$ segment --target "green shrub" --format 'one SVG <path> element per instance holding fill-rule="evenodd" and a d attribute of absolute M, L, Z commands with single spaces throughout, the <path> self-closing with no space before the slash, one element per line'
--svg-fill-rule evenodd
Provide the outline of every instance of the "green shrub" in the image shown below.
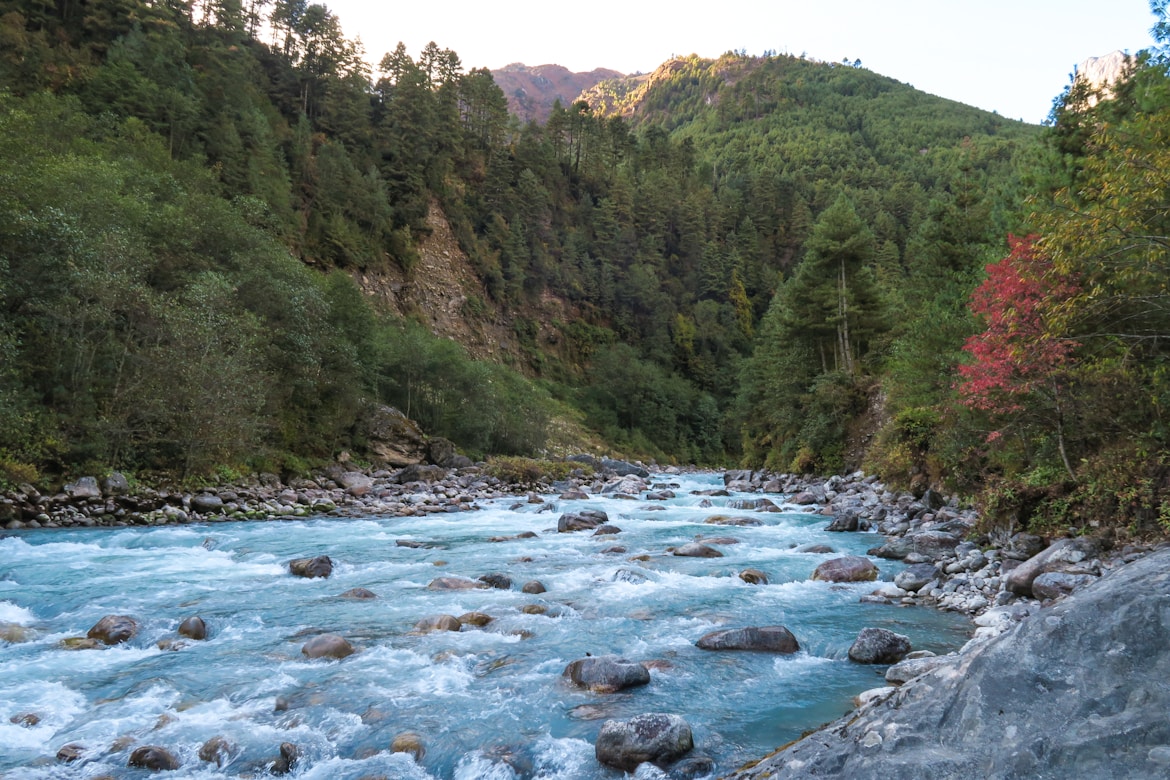
<path fill-rule="evenodd" d="M 487 474 L 509 484 L 550 483 L 566 479 L 574 469 L 592 470 L 587 465 L 569 461 L 558 461 L 538 459 L 516 456 L 490 457 L 485 468 Z"/>

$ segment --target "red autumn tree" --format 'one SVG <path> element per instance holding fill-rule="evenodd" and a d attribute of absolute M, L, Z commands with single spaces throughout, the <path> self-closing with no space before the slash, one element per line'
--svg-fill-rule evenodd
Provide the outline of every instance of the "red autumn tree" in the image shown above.
<path fill-rule="evenodd" d="M 1067 278 L 1059 277 L 1048 260 L 1035 250 L 1035 236 L 1020 237 L 1009 236 L 1009 256 L 986 267 L 988 278 L 973 292 L 969 307 L 985 324 L 985 330 L 968 338 L 963 348 L 972 360 L 958 368 L 961 378 L 958 389 L 963 405 L 988 412 L 993 418 L 1019 418 L 1035 412 L 1053 424 L 1061 459 L 1071 478 L 1073 474 L 1065 449 L 1061 387 L 1077 343 L 1062 336 L 1053 325 L 1059 306 L 1069 300 L 1077 290 L 1076 284 Z"/>

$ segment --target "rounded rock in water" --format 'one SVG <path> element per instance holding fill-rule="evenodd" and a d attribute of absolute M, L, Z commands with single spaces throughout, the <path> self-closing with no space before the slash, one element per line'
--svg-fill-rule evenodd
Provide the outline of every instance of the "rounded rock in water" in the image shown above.
<path fill-rule="evenodd" d="M 204 640 L 207 636 L 207 629 L 204 619 L 195 615 L 184 620 L 180 625 L 178 629 L 179 634 L 195 640 Z"/>
<path fill-rule="evenodd" d="M 138 624 L 132 617 L 121 615 L 106 615 L 88 630 L 87 637 L 101 642 L 107 645 L 113 645 L 123 643 L 134 637 L 138 631 Z"/>
<path fill-rule="evenodd" d="M 575 684 L 597 692 L 611 693 L 628 688 L 649 684 L 650 680 L 650 673 L 643 665 L 614 656 L 602 656 L 598 657 L 588 657 L 571 662 L 564 670 L 563 676 Z"/>
<path fill-rule="evenodd" d="M 342 659 L 352 654 L 356 651 L 351 644 L 342 637 L 334 634 L 322 634 L 310 640 L 303 645 L 302 652 L 305 656 L 311 659 L 322 658 Z"/>
<path fill-rule="evenodd" d="M 628 772 L 634 772 L 639 764 L 647 762 L 662 764 L 676 760 L 692 750 L 694 746 L 691 728 L 683 718 L 672 714 L 653 713 L 638 715 L 627 721 L 610 720 L 603 724 L 595 745 L 595 756 L 600 763 Z"/>

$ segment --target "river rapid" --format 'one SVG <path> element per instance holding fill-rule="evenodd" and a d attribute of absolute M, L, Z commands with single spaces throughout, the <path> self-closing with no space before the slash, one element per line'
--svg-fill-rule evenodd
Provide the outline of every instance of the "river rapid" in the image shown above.
<path fill-rule="evenodd" d="M 817 564 L 842 553 L 859 554 L 881 542 L 876 534 L 827 534 L 827 518 L 788 506 L 780 513 L 728 511 L 727 503 L 759 494 L 705 497 L 691 492 L 723 487 L 721 474 L 657 476 L 674 484 L 675 499 L 651 501 L 605 497 L 523 504 L 512 498 L 481 502 L 479 511 L 412 517 L 320 518 L 294 521 L 228 522 L 147 528 L 15 531 L 0 539 L 0 622 L 23 626 L 27 641 L 0 644 L 0 776 L 13 779 L 135 777 L 149 774 L 126 766 L 133 746 L 160 744 L 181 760 L 173 778 L 264 777 L 282 742 L 295 743 L 300 756 L 289 776 L 300 778 L 617 779 L 623 774 L 597 764 L 592 745 L 604 720 L 651 712 L 679 713 L 691 724 L 697 754 L 713 758 L 718 776 L 841 715 L 857 692 L 883 684 L 883 668 L 849 662 L 847 650 L 863 626 L 887 628 L 910 637 L 914 648 L 944 653 L 962 645 L 970 632 L 967 619 L 941 611 L 858 602 L 873 583 L 840 585 L 808 580 Z M 651 662 L 651 684 L 610 695 L 571 688 L 561 677 L 566 664 L 589 653 Z M 694 641 L 715 628 L 787 625 L 802 646 L 796 655 L 699 650 Z M 109 649 L 65 650 L 61 640 L 82 635 L 107 614 L 132 615 L 141 625 L 136 638 Z M 559 514 L 587 508 L 604 510 L 621 534 L 556 533 Z M 412 630 L 422 617 L 474 611 L 494 617 L 487 627 L 421 634 Z M 343 635 L 359 652 L 341 660 L 305 660 L 300 647 L 323 631 Z M 440 575 L 476 578 L 495 571 L 511 577 L 512 589 L 433 591 L 427 585 Z M 158 648 L 192 614 L 205 619 L 210 636 L 172 651 Z M 288 559 L 328 554 L 335 564 L 328 580 L 290 576 Z M 683 558 L 665 552 L 698 536 L 720 537 L 721 558 Z M 199 760 L 199 747 L 218 734 L 237 748 L 223 768 Z M 421 760 L 388 750 L 396 734 L 419 733 L 427 749 Z M 713 514 L 748 515 L 760 526 L 724 527 L 704 523 Z M 84 745 L 82 759 L 66 765 L 53 758 L 67 742 Z M 747 567 L 764 571 L 770 584 L 750 585 L 735 575 Z M 343 599 L 339 594 L 356 587 L 374 591 L 376 600 Z M 902 569 L 901 563 L 875 559 L 885 581 Z M 815 543 L 831 545 L 832 555 L 800 551 Z M 548 591 L 534 596 L 520 590 L 531 579 Z M 537 537 L 492 543 L 489 538 L 527 533 Z M 638 778 L 664 777 L 644 763 Z M 12 722 L 30 713 L 40 720 L 31 725 Z"/>

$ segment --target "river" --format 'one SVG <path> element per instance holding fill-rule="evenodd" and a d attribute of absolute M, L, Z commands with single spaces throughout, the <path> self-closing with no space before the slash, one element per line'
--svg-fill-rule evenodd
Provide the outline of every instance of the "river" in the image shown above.
<path fill-rule="evenodd" d="M 936 610 L 859 603 L 873 583 L 838 585 L 808 580 L 816 564 L 842 553 L 861 554 L 879 542 L 875 534 L 826 534 L 827 518 L 788 507 L 781 513 L 731 511 L 763 521 L 752 527 L 713 526 L 703 521 L 745 494 L 707 498 L 691 492 L 722 487 L 720 474 L 670 476 L 677 497 L 660 503 L 601 497 L 534 504 L 504 498 L 481 503 L 480 511 L 426 516 L 217 523 L 145 528 L 17 531 L 0 538 L 0 622 L 26 627 L 29 641 L 0 645 L 0 775 L 8 779 L 136 777 L 141 770 L 125 769 L 132 745 L 163 745 L 183 762 L 175 778 L 262 777 L 283 741 L 297 744 L 300 755 L 291 777 L 321 779 L 374 777 L 461 780 L 531 778 L 594 780 L 623 776 L 596 763 L 592 744 L 604 720 L 655 711 L 682 714 L 693 727 L 696 750 L 725 772 L 843 714 L 860 690 L 882 685 L 884 669 L 851 663 L 846 652 L 861 627 L 885 627 L 909 636 L 915 649 L 949 652 L 967 640 L 968 621 Z M 587 653 L 654 662 L 649 685 L 612 695 L 572 689 L 560 678 L 565 665 Z M 694 641 L 716 628 L 786 625 L 802 645 L 796 655 L 698 650 Z M 65 650 L 60 641 L 81 635 L 106 614 L 131 615 L 142 625 L 136 638 L 110 649 Z M 602 508 L 621 534 L 556 533 L 560 512 Z M 341 660 L 306 660 L 299 651 L 306 640 L 322 631 L 344 635 L 360 652 Z M 422 617 L 484 612 L 495 619 L 484 628 L 419 634 L 412 629 Z M 436 576 L 478 577 L 496 571 L 512 577 L 512 588 L 437 592 L 426 587 Z M 288 574 L 288 559 L 328 554 L 336 565 L 329 579 L 301 579 Z M 191 614 L 206 620 L 210 637 L 177 650 L 158 649 Z M 721 558 L 682 558 L 665 552 L 700 535 L 723 538 Z M 235 756 L 221 769 L 198 759 L 199 746 L 217 734 L 237 746 Z M 420 734 L 427 750 L 421 761 L 388 750 L 395 735 L 408 731 Z M 85 746 L 82 759 L 66 766 L 53 758 L 67 742 Z M 749 585 L 735 575 L 749 566 L 766 572 L 770 585 Z M 339 594 L 357 586 L 375 592 L 376 600 L 342 599 Z M 902 565 L 878 560 L 882 579 L 892 579 Z M 531 579 L 542 582 L 548 591 L 534 596 L 520 590 Z M 537 537 L 491 543 L 489 538 L 533 531 Z M 801 552 L 814 543 L 832 545 L 833 555 Z M 32 726 L 11 722 L 30 712 L 40 720 Z M 638 778 L 664 776 L 645 764 Z"/>

